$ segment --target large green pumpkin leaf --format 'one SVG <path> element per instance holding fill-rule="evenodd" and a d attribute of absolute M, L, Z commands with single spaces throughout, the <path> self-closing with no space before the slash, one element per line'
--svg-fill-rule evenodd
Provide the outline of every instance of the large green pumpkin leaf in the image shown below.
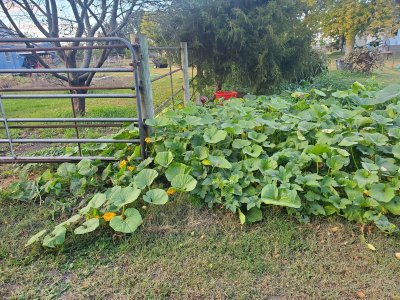
<path fill-rule="evenodd" d="M 202 160 L 206 159 L 209 155 L 209 149 L 206 147 L 202 146 L 198 146 L 194 148 L 193 154 L 198 160 Z"/>
<path fill-rule="evenodd" d="M 142 218 L 138 210 L 137 210 L 133 208 L 128 208 L 125 212 L 124 218 L 123 216 L 117 216 L 112 219 L 109 223 L 110 227 L 114 229 L 114 231 L 125 233 L 127 234 L 135 232 L 137 229 L 142 223 Z"/>
<path fill-rule="evenodd" d="M 58 226 L 60 227 L 56 227 L 50 234 L 45 236 L 43 242 L 43 246 L 50 248 L 55 248 L 55 247 L 63 244 L 65 240 L 66 230 L 67 229 L 63 226 Z"/>
<path fill-rule="evenodd" d="M 73 177 L 71 180 L 70 187 L 70 191 L 75 197 L 79 197 L 84 195 L 85 194 L 85 190 L 87 183 L 87 182 L 86 178 L 77 178 Z"/>
<path fill-rule="evenodd" d="M 100 225 L 100 221 L 96 217 L 85 222 L 80 226 L 75 229 L 74 232 L 76 235 L 80 235 L 92 232 L 97 229 Z"/>
<path fill-rule="evenodd" d="M 243 154 L 248 155 L 254 158 L 258 158 L 261 154 L 263 152 L 263 148 L 261 146 L 257 145 L 251 145 L 253 146 L 245 147 L 243 150 Z"/>
<path fill-rule="evenodd" d="M 57 227 L 61 226 L 68 227 L 73 224 L 79 221 L 82 217 L 82 215 L 81 214 L 78 214 L 71 216 L 69 219 L 61 223 L 56 226 Z"/>
<path fill-rule="evenodd" d="M 365 139 L 366 142 L 370 144 L 374 144 L 377 146 L 385 146 L 389 140 L 388 137 L 382 134 L 378 133 L 363 133 L 363 135 Z"/>
<path fill-rule="evenodd" d="M 155 163 L 165 168 L 167 168 L 172 162 L 174 158 L 173 153 L 170 151 L 166 152 L 161 152 L 157 153 L 156 157 L 155 158 Z"/>
<path fill-rule="evenodd" d="M 217 168 L 226 169 L 231 169 L 232 167 L 231 163 L 225 158 L 221 156 L 209 156 L 209 158 L 208 158 L 212 166 Z"/>
<path fill-rule="evenodd" d="M 261 201 L 265 204 L 270 204 L 280 206 L 295 208 L 301 208 L 301 202 L 299 196 L 297 195 L 297 191 L 293 190 L 284 189 L 278 189 L 274 184 L 269 184 L 262 189 L 261 196 Z"/>
<path fill-rule="evenodd" d="M 261 133 L 258 133 L 253 131 L 249 133 L 248 136 L 250 139 L 256 141 L 258 143 L 262 143 L 266 141 L 268 137 L 265 135 Z"/>
<path fill-rule="evenodd" d="M 106 195 L 101 193 L 98 193 L 93 196 L 93 197 L 89 202 L 87 206 L 90 207 L 98 209 L 106 202 Z"/>
<path fill-rule="evenodd" d="M 340 155 L 336 155 L 331 157 L 326 160 L 326 164 L 328 165 L 332 172 L 335 172 L 341 170 L 343 167 L 348 165 L 350 161 L 349 160 L 347 157 L 344 157 Z"/>
<path fill-rule="evenodd" d="M 398 196 L 396 197 L 388 203 L 384 204 L 384 207 L 392 214 L 398 216 L 400 216 L 400 197 Z"/>
<path fill-rule="evenodd" d="M 98 171 L 98 167 L 97 167 L 93 165 L 91 160 L 87 159 L 85 159 L 78 163 L 77 168 L 79 174 L 83 176 L 87 176 L 88 177 L 93 175 Z"/>
<path fill-rule="evenodd" d="M 145 121 L 146 125 L 156 128 L 166 127 L 172 125 L 173 123 L 173 122 L 170 118 L 163 116 L 161 116 L 154 119 L 149 119 Z"/>
<path fill-rule="evenodd" d="M 137 174 L 134 180 L 134 181 L 139 189 L 143 189 L 147 186 L 148 187 L 150 187 L 153 182 L 158 176 L 158 172 L 154 170 L 150 169 L 144 169 Z"/>
<path fill-rule="evenodd" d="M 150 190 L 143 196 L 143 200 L 146 202 L 157 205 L 163 205 L 167 203 L 169 198 L 167 193 L 164 190 L 160 189 L 152 189 L 154 190 Z"/>
<path fill-rule="evenodd" d="M 394 147 L 393 145 L 392 152 L 395 158 L 400 159 L 400 143 L 397 143 Z"/>
<path fill-rule="evenodd" d="M 168 168 L 165 173 L 166 178 L 171 182 L 175 176 L 189 172 L 190 168 L 186 165 L 181 163 L 175 162 L 173 162 Z"/>
<path fill-rule="evenodd" d="M 232 147 L 236 149 L 241 149 L 243 148 L 251 145 L 251 141 L 247 140 L 239 139 L 235 139 L 232 144 Z"/>
<path fill-rule="evenodd" d="M 358 185 L 363 188 L 368 184 L 379 182 L 379 176 L 376 174 L 372 173 L 367 170 L 363 169 L 359 170 L 355 173 L 354 180 L 357 181 Z"/>
<path fill-rule="evenodd" d="M 67 163 L 63 163 L 58 167 L 57 172 L 58 175 L 64 178 L 68 178 L 77 173 L 77 169 L 75 164 Z"/>
<path fill-rule="evenodd" d="M 38 233 L 31 237 L 25 245 L 25 247 L 27 247 L 35 243 L 40 241 L 40 239 L 47 231 L 48 230 L 43 230 L 39 232 Z"/>
<path fill-rule="evenodd" d="M 110 198 L 110 203 L 117 209 L 129 204 L 130 204 L 136 201 L 141 193 L 141 191 L 142 190 L 131 187 L 125 187 L 127 188 L 123 188 L 117 192 L 113 193 L 111 197 Z"/>
<path fill-rule="evenodd" d="M 267 184 L 263 189 L 261 193 L 261 198 L 268 199 L 278 199 L 279 195 L 279 191 L 276 185 L 272 184 Z"/>
<path fill-rule="evenodd" d="M 370 193 L 371 197 L 379 202 L 387 203 L 391 201 L 395 196 L 394 188 L 387 184 L 381 183 L 376 183 L 371 186 Z"/>
<path fill-rule="evenodd" d="M 363 141 L 363 138 L 359 136 L 355 135 L 344 138 L 339 144 L 339 146 L 346 147 L 350 147 L 359 144 L 359 142 Z"/>
<path fill-rule="evenodd" d="M 257 207 L 253 207 L 253 208 L 246 212 L 245 217 L 246 215 L 246 221 L 249 223 L 254 223 L 262 221 L 263 217 L 261 209 Z"/>
<path fill-rule="evenodd" d="M 206 143 L 212 144 L 216 144 L 226 139 L 227 135 L 227 132 L 223 130 L 219 130 L 215 127 L 213 127 L 205 129 L 203 137 Z"/>
<path fill-rule="evenodd" d="M 172 187 L 179 191 L 184 192 L 189 192 L 195 189 L 197 185 L 197 181 L 191 176 L 186 174 L 180 174 L 176 176 L 173 179 L 171 183 Z"/>

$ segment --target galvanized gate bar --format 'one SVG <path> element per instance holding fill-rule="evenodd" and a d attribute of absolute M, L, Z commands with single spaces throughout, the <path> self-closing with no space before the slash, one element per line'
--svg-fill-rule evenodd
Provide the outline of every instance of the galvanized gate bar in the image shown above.
<path fill-rule="evenodd" d="M 87 123 L 96 122 L 119 122 L 134 123 L 138 123 L 140 119 L 134 118 L 11 118 L 7 119 L 8 124 L 9 123 L 16 122 L 31 122 L 35 123 L 40 122 L 89 122 Z M 5 119 L 0 117 L 0 121 L 4 121 Z"/>
<path fill-rule="evenodd" d="M 0 70 L 0 74 L 33 74 L 31 73 L 41 74 L 45 73 L 45 74 L 49 73 L 53 74 L 54 73 L 79 73 L 92 72 L 111 73 L 126 72 L 130 72 L 130 73 L 134 71 L 133 68 L 80 68 L 70 69 L 66 68 L 54 69 L 42 68 L 44 69 L 2 69 Z"/>
<path fill-rule="evenodd" d="M 135 90 L 135 87 L 119 86 L 94 86 L 84 87 L 68 86 L 64 86 L 62 87 L 54 87 L 32 88 L 22 88 L 18 89 L 8 88 L 0 88 L 0 92 L 23 92 L 36 91 L 40 92 L 51 91 L 57 91 L 86 90 L 108 90 L 112 89 L 117 90 Z"/>
<path fill-rule="evenodd" d="M 81 138 L 83 139 L 0 139 L 0 144 L 8 143 L 10 141 L 13 143 L 27 143 L 38 144 L 43 143 L 47 144 L 64 143 L 97 143 L 122 143 L 133 144 L 140 143 L 140 139 L 128 140 L 106 139 L 87 139 Z"/>
<path fill-rule="evenodd" d="M 1 157 L 1 163 L 9 164 L 22 163 L 49 163 L 49 161 L 53 163 L 56 163 L 71 162 L 71 163 L 80 161 L 84 158 L 80 157 L 75 156 L 53 157 L 33 157 L 19 156 L 14 158 L 8 157 Z M 84 157 L 85 159 L 89 159 L 94 161 L 98 160 L 101 161 L 112 162 L 117 160 L 114 158 L 109 157 L 87 156 L 88 157 Z"/>
<path fill-rule="evenodd" d="M 151 82 L 154 82 L 164 78 L 171 75 L 176 73 L 182 71 L 182 69 L 179 69 L 172 71 L 165 74 L 164 74 L 152 79 Z"/>
<path fill-rule="evenodd" d="M 15 153 L 13 147 L 11 136 L 8 126 L 8 123 L 3 105 L 2 98 L 0 94 L 0 110 L 2 117 L 1 121 L 5 124 L 4 125 L 6 132 L 7 140 L 5 141 L 9 144 L 11 155 L 14 159 L 15 157 Z"/>
<path fill-rule="evenodd" d="M 117 98 L 115 99 L 121 98 L 132 99 L 136 98 L 136 95 L 122 94 L 37 94 L 33 95 L 25 94 L 14 94 L 12 95 L 4 95 L 2 96 L 4 100 L 15 99 L 59 99 L 82 98 L 87 98 L 112 99 Z"/>
<path fill-rule="evenodd" d="M 66 50 L 67 51 L 76 50 L 80 50 L 101 49 L 124 49 L 128 48 L 124 45 L 95 45 L 91 46 L 73 46 L 51 47 L 38 47 L 18 48 L 6 49 L 1 52 L 33 52 L 31 53 L 37 52 L 58 51 Z"/>

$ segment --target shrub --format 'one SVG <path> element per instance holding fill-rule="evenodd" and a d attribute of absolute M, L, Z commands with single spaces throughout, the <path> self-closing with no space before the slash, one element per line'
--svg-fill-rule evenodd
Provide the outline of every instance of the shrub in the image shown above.
<path fill-rule="evenodd" d="M 382 67 L 384 58 L 380 51 L 376 48 L 372 49 L 364 48 L 356 48 L 349 54 L 345 57 L 343 61 L 350 71 L 354 72 L 359 72 L 371 74 L 373 70 Z"/>

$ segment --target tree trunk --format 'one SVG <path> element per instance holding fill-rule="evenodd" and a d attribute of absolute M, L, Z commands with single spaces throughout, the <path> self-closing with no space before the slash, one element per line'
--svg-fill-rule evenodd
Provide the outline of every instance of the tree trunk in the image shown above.
<path fill-rule="evenodd" d="M 215 84 L 215 92 L 221 91 L 222 89 L 223 84 L 223 80 L 222 79 L 218 79 Z"/>
<path fill-rule="evenodd" d="M 84 116 L 86 111 L 85 98 L 72 98 L 73 105 L 74 115 L 79 116 Z M 70 92 L 74 92 L 77 94 L 87 94 L 87 90 L 80 90 L 79 87 L 84 87 L 85 85 L 85 81 L 83 80 L 72 80 L 71 85 L 77 89 Z"/>
<path fill-rule="evenodd" d="M 345 39 L 346 43 L 346 55 L 347 55 L 353 52 L 355 41 L 355 36 L 350 35 L 346 35 Z"/>
<path fill-rule="evenodd" d="M 76 115 L 83 116 L 85 115 L 86 107 L 85 98 L 73 98 L 73 108 Z M 81 90 L 78 90 L 77 93 L 80 94 L 85 94 L 87 93 L 86 89 L 85 91 Z"/>

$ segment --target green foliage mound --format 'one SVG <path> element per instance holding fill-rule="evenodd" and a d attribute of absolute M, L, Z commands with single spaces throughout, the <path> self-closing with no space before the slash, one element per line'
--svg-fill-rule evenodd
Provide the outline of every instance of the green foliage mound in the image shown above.
<path fill-rule="evenodd" d="M 105 182 L 96 195 L 90 197 L 78 213 L 55 228 L 42 242 L 44 246 L 55 247 L 64 241 L 66 233 L 85 234 L 108 224 L 113 230 L 124 233 L 133 233 L 142 222 L 143 205 L 163 205 L 186 192 L 195 199 L 200 199 L 210 207 L 221 206 L 238 215 L 242 224 L 262 221 L 266 210 L 281 208 L 305 223 L 313 216 L 327 217 L 337 215 L 362 224 L 372 223 L 387 234 L 398 232 L 398 228 L 390 220 L 400 214 L 400 176 L 399 171 L 400 149 L 400 86 L 394 85 L 380 91 L 372 91 L 355 82 L 351 90 L 332 92 L 314 90 L 270 96 L 248 96 L 244 99 L 235 99 L 222 103 L 210 103 L 207 107 L 192 106 L 176 111 L 169 111 L 156 119 L 146 121 L 154 129 L 154 136 L 147 140 L 150 157 L 138 165 L 134 162 L 138 154 L 138 148 L 123 162 L 108 165 L 101 175 L 92 162 L 87 161 L 76 167 L 64 164 L 59 167 L 58 176 L 53 174 L 50 182 L 64 182 L 65 188 L 78 177 L 96 178 Z M 40 241 L 46 232 L 42 231 L 31 239 L 28 244 Z"/>
<path fill-rule="evenodd" d="M 283 83 L 307 80 L 319 74 L 326 69 L 326 62 L 320 54 L 312 49 L 313 33 L 304 21 L 304 15 L 310 10 L 302 2 L 290 0 L 255 0 L 249 1 L 227 0 L 178 0 L 172 2 L 170 7 L 164 12 L 156 14 L 150 18 L 151 22 L 144 29 L 149 25 L 150 38 L 159 45 L 165 45 L 165 41 L 178 43 L 182 41 L 188 42 L 190 46 L 190 61 L 195 66 L 198 76 L 200 90 L 206 84 L 215 86 L 216 90 L 221 90 L 224 83 L 235 83 L 236 88 L 245 88 L 256 94 L 269 92 L 278 88 Z"/>

